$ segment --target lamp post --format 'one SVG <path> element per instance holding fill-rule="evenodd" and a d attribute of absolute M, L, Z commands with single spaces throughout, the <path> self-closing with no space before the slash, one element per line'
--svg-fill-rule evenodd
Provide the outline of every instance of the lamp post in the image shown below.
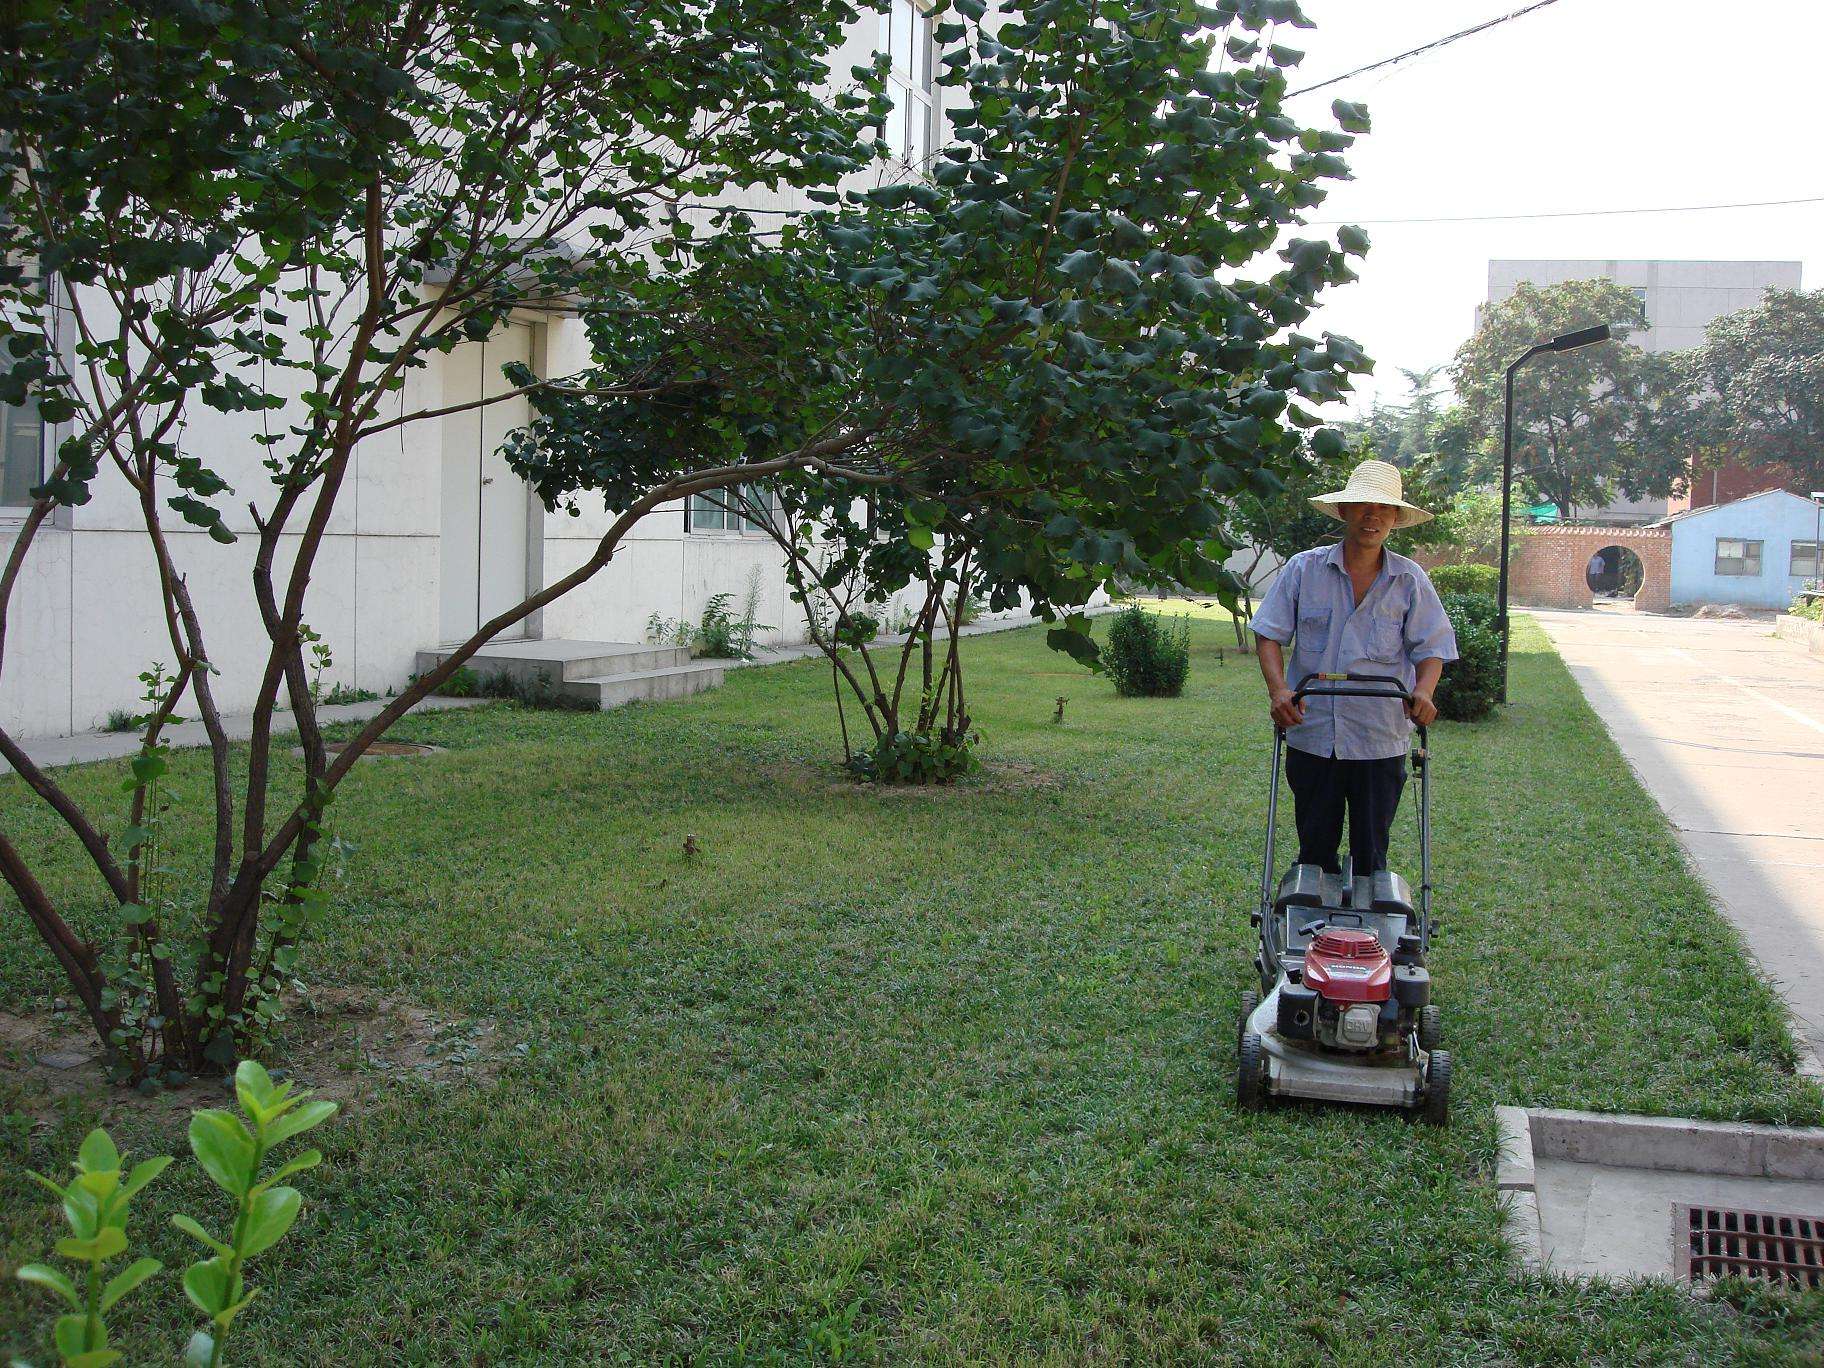
<path fill-rule="evenodd" d="M 1564 334 L 1534 345 L 1507 367 L 1505 378 L 1500 556 L 1498 590 L 1498 624 L 1501 640 L 1501 680 L 1499 698 L 1503 704 L 1507 701 L 1508 661 L 1510 633 L 1508 609 L 1511 483 L 1513 475 L 1512 442 L 1514 381 L 1516 373 L 1523 364 L 1539 353 L 1565 351 L 1605 341 L 1612 335 L 1608 324 L 1601 324 Z"/>
<path fill-rule="evenodd" d="M 1814 504 L 1813 576 L 1812 581 L 1814 588 L 1824 595 L 1824 489 L 1811 492 L 1811 498 Z"/>

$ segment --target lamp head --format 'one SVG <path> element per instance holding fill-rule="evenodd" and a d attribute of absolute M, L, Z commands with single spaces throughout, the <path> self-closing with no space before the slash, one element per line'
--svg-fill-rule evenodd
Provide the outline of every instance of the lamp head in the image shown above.
<path fill-rule="evenodd" d="M 1609 340 L 1611 336 L 1611 329 L 1609 324 L 1599 324 L 1592 327 L 1582 329 L 1558 336 L 1545 344 L 1550 350 L 1561 351 L 1573 349 Z"/>

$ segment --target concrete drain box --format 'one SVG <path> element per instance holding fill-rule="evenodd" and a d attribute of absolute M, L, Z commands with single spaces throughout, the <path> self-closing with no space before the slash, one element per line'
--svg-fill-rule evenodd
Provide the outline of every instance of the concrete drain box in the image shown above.
<path fill-rule="evenodd" d="M 1507 1205 L 1507 1232 L 1527 1265 L 1563 1274 L 1618 1278 L 1645 1276 L 1688 1278 L 1699 1283 L 1734 1274 L 1809 1287 L 1824 1286 L 1824 1130 L 1500 1106 L 1497 1184 Z"/>
<path fill-rule="evenodd" d="M 1674 1208 L 1673 1233 L 1676 1273 L 1695 1282 L 1730 1276 L 1759 1278 L 1807 1289 L 1824 1285 L 1824 1220 L 1801 1216 L 1678 1203 Z"/>

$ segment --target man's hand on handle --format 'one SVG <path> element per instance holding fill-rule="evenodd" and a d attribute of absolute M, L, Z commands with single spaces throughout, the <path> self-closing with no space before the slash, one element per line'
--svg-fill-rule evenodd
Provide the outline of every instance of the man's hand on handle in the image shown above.
<path fill-rule="evenodd" d="M 1414 692 L 1406 704 L 1406 712 L 1413 722 L 1421 726 L 1429 726 L 1434 723 L 1438 715 L 1438 711 L 1430 694 Z"/>
<path fill-rule="evenodd" d="M 1270 693 L 1270 711 L 1274 724 L 1283 729 L 1289 729 L 1305 721 L 1303 701 L 1295 701 L 1293 690 L 1283 685 Z"/>

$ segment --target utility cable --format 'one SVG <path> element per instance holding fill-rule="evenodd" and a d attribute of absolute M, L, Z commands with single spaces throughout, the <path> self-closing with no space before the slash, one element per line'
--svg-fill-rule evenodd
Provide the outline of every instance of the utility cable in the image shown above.
<path fill-rule="evenodd" d="M 1732 202 L 1689 205 L 1451 216 L 1361 219 L 1309 220 L 1304 226 L 1338 226 L 1346 224 L 1362 226 L 1492 222 L 1694 212 L 1779 207 L 1824 203 L 1824 194 L 1799 198 L 1749 202 Z"/>
<path fill-rule="evenodd" d="M 1352 78 L 1401 63 L 1421 54 L 1441 48 L 1465 38 L 1485 31 L 1556 3 L 1558 0 L 1537 0 L 1533 4 L 1448 35 L 1401 54 L 1346 72 L 1313 85 L 1288 92 L 1287 98 L 1319 90 Z"/>

